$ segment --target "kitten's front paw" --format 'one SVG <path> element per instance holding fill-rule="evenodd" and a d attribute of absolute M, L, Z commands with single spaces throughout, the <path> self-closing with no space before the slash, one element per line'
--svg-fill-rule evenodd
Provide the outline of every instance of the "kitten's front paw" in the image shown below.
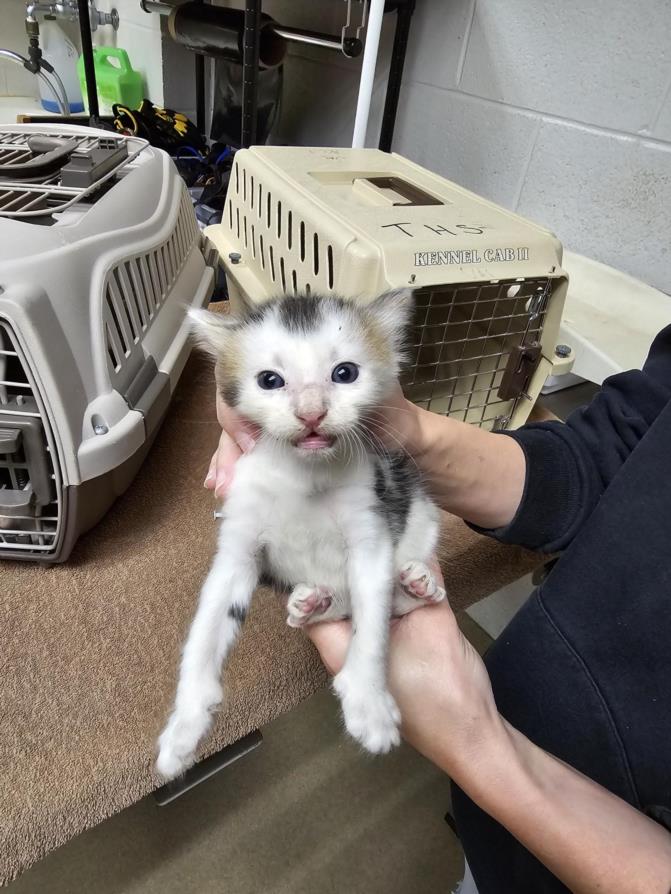
<path fill-rule="evenodd" d="M 424 600 L 428 603 L 434 603 L 439 602 L 446 598 L 446 590 L 438 585 L 430 568 L 422 562 L 412 561 L 405 564 L 399 574 L 399 579 L 404 592 L 411 597 Z"/>
<path fill-rule="evenodd" d="M 358 741 L 367 750 L 373 753 L 387 753 L 391 748 L 400 744 L 399 724 L 401 719 L 399 710 L 391 694 L 385 690 L 375 690 L 359 683 L 354 683 L 347 671 L 343 670 L 333 679 L 333 686 L 341 701 L 346 729 L 352 737 Z"/>
<path fill-rule="evenodd" d="M 186 711 L 175 709 L 158 740 L 158 754 L 155 766 L 157 772 L 167 780 L 172 779 L 186 771 L 194 762 L 198 744 L 210 729 L 212 722 L 211 708 L 221 699 L 221 690 L 217 685 L 218 697 L 213 693 L 208 705 Z"/>
<path fill-rule="evenodd" d="M 155 766 L 158 773 L 166 779 L 171 779 L 181 774 L 193 764 L 198 743 L 209 727 L 210 723 L 210 715 L 208 711 L 200 715 L 191 715 L 185 717 L 175 713 L 171 717 L 165 729 L 160 736 L 158 742 L 158 755 Z"/>
<path fill-rule="evenodd" d="M 287 604 L 287 625 L 298 628 L 317 620 L 330 608 L 334 594 L 330 588 L 321 586 L 312 586 L 304 584 L 298 584 L 293 590 L 289 597 Z"/>

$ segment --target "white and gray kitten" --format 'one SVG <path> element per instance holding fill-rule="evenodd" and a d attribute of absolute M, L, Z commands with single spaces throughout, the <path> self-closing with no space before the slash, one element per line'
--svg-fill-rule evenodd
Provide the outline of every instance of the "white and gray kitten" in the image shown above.
<path fill-rule="evenodd" d="M 270 302 L 241 320 L 203 311 L 192 313 L 200 340 L 217 359 L 217 384 L 228 403 L 261 428 L 256 449 L 239 459 L 223 512 L 217 555 L 201 592 L 199 604 L 184 648 L 174 709 L 159 740 L 158 772 L 172 778 L 193 763 L 197 745 L 210 728 L 212 709 L 221 702 L 220 669 L 240 631 L 254 590 L 261 578 L 270 577 L 289 592 L 287 623 L 294 626 L 352 616 L 354 630 L 344 666 L 333 681 L 348 732 L 370 752 L 385 752 L 398 743 L 400 714 L 385 682 L 389 618 L 445 597 L 427 565 L 437 545 L 440 513 L 423 489 L 414 463 L 403 452 L 389 453 L 366 427 L 366 420 L 393 387 L 399 373 L 402 340 L 413 304 L 409 291 L 390 293 L 365 306 L 331 297 L 288 297 Z"/>

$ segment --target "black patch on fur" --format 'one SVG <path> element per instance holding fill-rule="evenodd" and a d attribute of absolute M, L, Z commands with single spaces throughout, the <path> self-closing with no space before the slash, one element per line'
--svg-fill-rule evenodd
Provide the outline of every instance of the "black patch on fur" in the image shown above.
<path fill-rule="evenodd" d="M 265 304 L 247 313 L 242 320 L 242 325 L 260 323 L 264 318 L 270 305 L 269 304 Z"/>
<path fill-rule="evenodd" d="M 322 311 L 322 301 L 313 297 L 299 296 L 295 297 L 287 297 L 278 303 L 279 320 L 284 327 L 291 332 L 306 333 L 313 331 L 323 318 Z"/>
<path fill-rule="evenodd" d="M 221 394 L 227 404 L 231 407 L 235 407 L 239 404 L 240 392 L 238 382 L 232 380 L 223 384 L 220 389 Z"/>
<path fill-rule="evenodd" d="M 272 589 L 281 594 L 288 594 L 291 588 L 291 586 L 277 578 L 269 571 L 263 571 L 259 578 L 259 585 Z"/>
<path fill-rule="evenodd" d="M 421 479 L 416 466 L 410 457 L 403 453 L 377 456 L 375 468 L 375 491 L 379 506 L 386 519 L 395 541 L 399 540 L 405 529 L 408 516 L 413 499 L 421 488 Z"/>
<path fill-rule="evenodd" d="M 263 545 L 258 556 L 260 568 L 259 585 L 268 587 L 283 595 L 288 595 L 292 587 L 290 583 L 282 580 L 275 575 L 269 564 L 267 548 Z"/>
<path fill-rule="evenodd" d="M 289 331 L 304 334 L 313 331 L 324 318 L 325 312 L 342 309 L 357 310 L 357 306 L 337 296 L 303 295 L 285 295 L 270 300 L 245 313 L 237 322 L 234 328 L 240 329 L 246 326 L 260 323 L 277 308 L 279 323 Z"/>
<path fill-rule="evenodd" d="M 247 614 L 247 608 L 243 606 L 233 603 L 228 610 L 228 617 L 240 624 L 240 625 L 245 621 Z"/>

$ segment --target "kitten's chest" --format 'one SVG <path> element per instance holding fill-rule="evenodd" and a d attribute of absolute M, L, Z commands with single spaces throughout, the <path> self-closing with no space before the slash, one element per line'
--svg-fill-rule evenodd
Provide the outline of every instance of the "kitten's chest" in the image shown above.
<path fill-rule="evenodd" d="M 301 583 L 327 585 L 338 591 L 346 589 L 346 544 L 343 527 L 343 510 L 331 494 L 318 494 L 310 496 L 288 497 L 270 504 L 261 539 L 266 570 L 275 578 L 290 586 Z"/>

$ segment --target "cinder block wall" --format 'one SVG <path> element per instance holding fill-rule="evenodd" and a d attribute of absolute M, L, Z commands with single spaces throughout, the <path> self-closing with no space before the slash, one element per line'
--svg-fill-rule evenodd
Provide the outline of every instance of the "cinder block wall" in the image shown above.
<path fill-rule="evenodd" d="M 671 5 L 668 0 L 469 0 L 418 0 L 408 53 L 394 146 L 395 150 L 473 190 L 552 228 L 568 247 L 626 271 L 671 293 Z M 345 146 L 351 137 L 358 65 L 296 48 L 287 64 L 282 141 Z M 268 11 L 305 27 L 335 27 L 336 3 L 267 0 Z M 375 146 L 391 36 L 389 15 L 379 62 L 374 116 L 367 143 Z"/>
<path fill-rule="evenodd" d="M 671 293 L 671 6 L 667 0 L 590 0 L 589 4 L 576 0 L 419 0 L 413 26 L 394 149 L 462 184 L 554 229 L 566 246 L 630 273 Z"/>

